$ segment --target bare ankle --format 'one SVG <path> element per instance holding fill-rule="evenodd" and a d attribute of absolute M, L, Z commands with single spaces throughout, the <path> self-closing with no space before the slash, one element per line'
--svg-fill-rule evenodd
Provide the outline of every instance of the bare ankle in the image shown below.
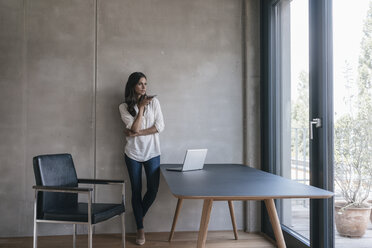
<path fill-rule="evenodd" d="M 144 229 L 142 228 L 137 230 L 137 235 L 139 236 L 143 236 L 144 234 Z"/>

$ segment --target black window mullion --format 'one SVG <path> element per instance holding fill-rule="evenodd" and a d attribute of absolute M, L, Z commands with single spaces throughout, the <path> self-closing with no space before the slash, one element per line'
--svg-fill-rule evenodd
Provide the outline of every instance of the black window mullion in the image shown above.
<path fill-rule="evenodd" d="M 309 79 L 310 83 L 310 120 L 314 118 L 321 118 L 322 122 L 322 127 L 314 132 L 314 140 L 310 142 L 310 159 L 311 163 L 310 170 L 310 184 L 314 186 L 328 190 L 333 192 L 333 79 L 332 68 L 333 64 L 332 57 L 332 0 L 309 0 L 310 45 L 310 75 Z M 311 222 L 311 247 L 328 248 L 334 247 L 333 208 L 333 199 L 325 200 L 310 200 Z"/>

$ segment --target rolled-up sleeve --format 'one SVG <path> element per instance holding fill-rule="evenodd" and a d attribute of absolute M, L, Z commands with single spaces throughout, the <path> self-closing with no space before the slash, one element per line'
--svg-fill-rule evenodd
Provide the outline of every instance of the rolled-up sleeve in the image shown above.
<path fill-rule="evenodd" d="M 165 127 L 163 116 L 161 109 L 160 104 L 157 98 L 154 98 L 154 119 L 155 123 L 154 124 L 158 132 L 159 133 L 163 131 Z"/>
<path fill-rule="evenodd" d="M 124 103 L 120 105 L 119 104 L 119 109 L 122 121 L 123 121 L 127 129 L 131 129 L 132 125 L 134 121 L 134 117 L 129 113 L 127 109 L 127 105 Z"/>

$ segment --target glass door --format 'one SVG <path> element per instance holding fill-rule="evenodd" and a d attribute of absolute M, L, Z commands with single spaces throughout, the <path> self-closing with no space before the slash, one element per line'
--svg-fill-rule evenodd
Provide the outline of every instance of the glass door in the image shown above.
<path fill-rule="evenodd" d="M 331 169 L 333 165 L 332 126 L 332 95 L 332 53 L 331 12 L 331 0 L 278 0 L 276 1 L 264 1 L 262 11 L 263 43 L 267 50 L 263 50 L 263 99 L 262 103 L 263 107 L 263 165 L 265 170 L 298 182 L 319 187 L 329 190 L 333 190 L 333 175 Z M 277 201 L 276 205 L 284 234 L 288 247 L 333 247 L 332 200 L 287 199 Z M 263 230 L 270 235 L 270 230 L 266 217 L 264 213 Z"/>
<path fill-rule="evenodd" d="M 292 1 L 282 1 L 279 6 L 282 15 L 280 35 L 281 37 L 281 56 L 284 60 L 281 67 L 282 74 L 281 79 L 281 104 L 283 109 L 280 117 L 281 121 L 281 132 L 280 175 L 303 184 L 310 184 L 309 155 L 309 48 L 309 8 L 308 1 L 300 0 L 294 0 Z M 288 228 L 294 231 L 306 239 L 310 239 L 310 204 L 309 199 L 289 199 L 280 201 L 282 223 Z"/>

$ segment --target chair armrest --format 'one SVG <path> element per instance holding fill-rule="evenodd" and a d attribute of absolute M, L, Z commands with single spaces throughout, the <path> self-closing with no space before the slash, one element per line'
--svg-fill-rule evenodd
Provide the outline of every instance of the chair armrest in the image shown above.
<path fill-rule="evenodd" d="M 34 189 L 37 191 L 53 192 L 70 193 L 84 193 L 89 194 L 92 190 L 93 192 L 93 188 L 72 187 L 51 186 L 40 186 L 34 185 L 33 188 Z"/>
<path fill-rule="evenodd" d="M 85 184 L 123 184 L 125 183 L 124 180 L 118 180 L 102 179 L 78 179 L 78 183 Z"/>
<path fill-rule="evenodd" d="M 93 184 L 110 185 L 121 185 L 122 187 L 122 194 L 121 192 L 122 198 L 122 203 L 125 204 L 125 182 L 124 180 L 120 180 L 100 179 L 78 179 L 78 183 L 85 184 Z"/>
<path fill-rule="evenodd" d="M 36 221 L 37 217 L 38 199 L 38 191 L 47 192 L 70 193 L 78 193 L 87 194 L 88 202 L 88 223 L 91 224 L 92 212 L 92 198 L 93 188 L 72 187 L 58 186 L 41 186 L 35 185 L 34 184 L 33 189 L 35 189 L 34 208 L 34 217 Z"/>

